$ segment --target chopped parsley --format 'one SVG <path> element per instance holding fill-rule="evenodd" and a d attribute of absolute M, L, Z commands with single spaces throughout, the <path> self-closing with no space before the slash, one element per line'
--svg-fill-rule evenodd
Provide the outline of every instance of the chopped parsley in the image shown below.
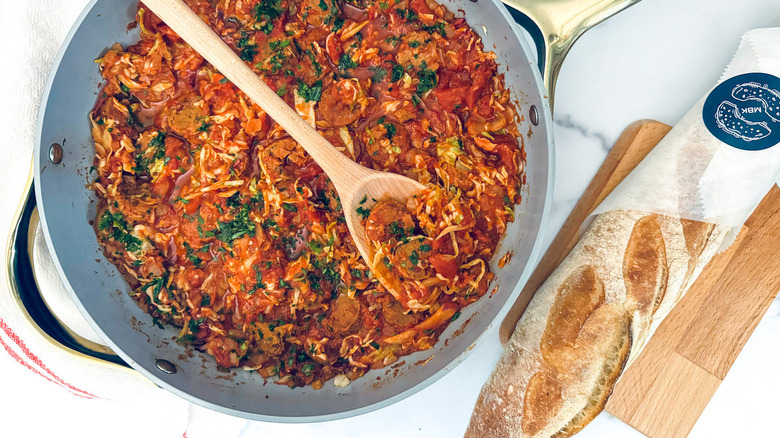
<path fill-rule="evenodd" d="M 313 101 L 315 102 L 320 100 L 322 93 L 322 80 L 317 80 L 311 87 L 302 81 L 298 80 L 298 95 L 306 101 Z"/>
<path fill-rule="evenodd" d="M 133 169 L 135 172 L 144 173 L 148 173 L 152 165 L 158 160 L 164 159 L 166 152 L 164 144 L 165 136 L 165 132 L 157 131 L 155 136 L 148 141 L 148 148 L 143 152 L 135 154 L 135 165 Z"/>
<path fill-rule="evenodd" d="M 372 77 L 372 81 L 375 83 L 381 82 L 386 76 L 388 71 L 384 69 L 379 67 L 372 67 L 374 66 L 368 68 L 374 72 Z"/>
<path fill-rule="evenodd" d="M 238 191 L 226 199 L 226 205 L 231 208 L 239 208 L 241 205 L 241 201 L 240 194 Z"/>
<path fill-rule="evenodd" d="M 419 82 L 416 89 L 417 94 L 422 95 L 437 86 L 437 77 L 435 71 L 427 69 L 425 65 L 423 64 L 420 71 L 418 72 L 418 76 Z"/>
<path fill-rule="evenodd" d="M 261 209 L 264 207 L 264 198 L 262 192 L 258 191 L 258 192 L 251 196 L 250 199 L 251 204 L 255 207 Z"/>
<path fill-rule="evenodd" d="M 298 210 L 296 205 L 295 204 L 285 203 L 281 205 L 283 209 L 292 212 L 297 212 Z"/>
<path fill-rule="evenodd" d="M 305 52 L 308 56 L 315 70 L 316 75 L 319 76 L 322 72 L 322 67 L 316 58 L 315 53 L 316 49 L 313 42 L 311 45 L 311 49 L 306 49 Z M 297 66 L 300 71 L 301 65 L 299 63 Z"/>
<path fill-rule="evenodd" d="M 411 48 L 416 48 L 420 46 L 422 44 L 418 41 L 411 41 L 408 43 Z"/>
<path fill-rule="evenodd" d="M 128 112 L 127 123 L 132 126 L 136 126 L 141 127 L 142 125 L 135 114 L 132 108 L 133 107 L 128 106 L 127 108 Z"/>
<path fill-rule="evenodd" d="M 290 45 L 291 41 L 292 40 L 280 40 L 278 41 L 273 41 L 269 42 L 269 46 L 272 50 L 277 51 L 281 49 L 283 49 Z"/>
<path fill-rule="evenodd" d="M 320 242 L 313 240 L 307 243 L 308 246 L 314 254 L 318 255 L 322 253 L 323 249 L 323 245 Z"/>
<path fill-rule="evenodd" d="M 281 87 L 277 89 L 276 94 L 281 97 L 283 97 L 286 93 L 287 92 L 286 85 L 282 85 Z"/>
<path fill-rule="evenodd" d="M 384 123 L 383 125 L 386 131 L 385 136 L 388 140 L 390 140 L 396 135 L 397 131 L 397 129 L 395 125 L 391 123 Z"/>
<path fill-rule="evenodd" d="M 391 45 L 396 46 L 400 40 L 400 38 L 396 36 L 391 36 L 384 39 L 384 42 Z"/>
<path fill-rule="evenodd" d="M 435 24 L 430 26 L 426 25 L 422 25 L 422 30 L 424 30 L 431 34 L 438 33 L 443 37 L 446 37 L 445 24 L 444 22 L 438 22 Z"/>
<path fill-rule="evenodd" d="M 333 24 L 333 32 L 336 32 L 341 29 L 344 23 L 344 19 L 340 17 L 336 17 Z"/>
<path fill-rule="evenodd" d="M 269 47 L 275 52 L 267 60 L 261 61 L 254 65 L 259 69 L 264 70 L 263 66 L 266 61 L 270 66 L 269 71 L 273 74 L 278 73 L 282 68 L 287 58 L 283 50 L 291 44 L 291 40 L 279 40 L 269 42 Z"/>
<path fill-rule="evenodd" d="M 400 222 L 398 221 L 394 221 L 389 224 L 389 226 L 390 232 L 396 236 L 400 237 L 404 237 L 407 235 L 407 231 L 402 227 Z M 413 234 L 413 229 L 409 229 L 409 235 Z"/>
<path fill-rule="evenodd" d="M 338 65 L 338 69 L 342 71 L 347 71 L 347 70 L 356 68 L 358 65 L 348 54 L 344 53 L 340 57 Z"/>
<path fill-rule="evenodd" d="M 363 207 L 358 207 L 357 209 L 356 207 L 356 212 L 363 218 L 361 219 L 365 219 L 369 216 L 370 212 L 371 211 Z"/>
<path fill-rule="evenodd" d="M 195 319 L 191 319 L 188 324 L 188 330 L 192 333 L 197 333 L 199 330 L 199 326 L 205 322 L 205 318 L 201 317 L 202 318 Z"/>
<path fill-rule="evenodd" d="M 257 45 L 249 43 L 249 36 L 245 36 L 238 40 L 236 46 L 239 50 L 239 55 L 242 60 L 250 62 L 253 61 L 257 53 Z"/>
<path fill-rule="evenodd" d="M 186 250 L 186 254 L 189 261 L 192 262 L 195 267 L 198 268 L 203 262 L 200 258 L 195 255 L 195 250 L 186 242 L 184 242 L 184 246 Z"/>
<path fill-rule="evenodd" d="M 252 13 L 258 22 L 275 19 L 281 16 L 285 9 L 281 7 L 280 0 L 263 0 L 253 7 Z"/>
<path fill-rule="evenodd" d="M 149 147 L 160 148 L 160 147 L 164 147 L 165 133 L 160 131 L 155 132 L 158 134 L 151 139 L 150 139 L 148 143 Z"/>
<path fill-rule="evenodd" d="M 233 241 L 245 235 L 254 235 L 255 231 L 255 224 L 249 216 L 250 206 L 245 203 L 231 221 L 227 222 L 219 222 L 218 227 L 219 231 L 216 235 L 217 238 L 228 245 L 232 245 Z"/>
<path fill-rule="evenodd" d="M 322 274 L 329 283 L 334 286 L 338 284 L 341 280 L 341 276 L 337 269 L 338 269 L 335 262 L 325 263 L 318 260 L 314 265 L 319 268 Z"/>
<path fill-rule="evenodd" d="M 273 219 L 268 218 L 263 221 L 261 225 L 264 229 L 274 229 L 275 231 L 280 232 L 281 230 L 276 221 Z"/>
<path fill-rule="evenodd" d="M 209 121 L 204 120 L 201 124 L 197 129 L 200 132 L 208 132 L 211 126 L 211 124 L 207 122 Z"/>
<path fill-rule="evenodd" d="M 131 228 L 126 221 L 120 212 L 113 213 L 113 214 L 106 210 L 99 220 L 98 226 L 101 231 L 107 231 L 111 233 L 110 236 L 118 242 L 123 244 L 128 252 L 137 252 L 141 250 L 142 242 L 140 239 L 131 234 Z"/>
<path fill-rule="evenodd" d="M 261 271 L 259 265 L 255 264 L 253 268 L 255 272 L 255 279 L 256 283 L 252 290 L 247 292 L 248 296 L 254 294 L 257 290 L 261 289 L 265 289 L 265 285 L 263 283 L 263 276 Z"/>
<path fill-rule="evenodd" d="M 161 277 L 157 277 L 153 279 L 141 287 L 141 289 L 148 291 L 151 286 L 152 290 L 151 296 L 154 303 L 158 304 L 162 304 L 159 298 L 159 295 L 163 288 L 167 283 L 168 278 L 168 274 L 166 271 Z"/>
<path fill-rule="evenodd" d="M 392 82 L 395 82 L 399 80 L 403 77 L 404 71 L 403 67 L 399 64 L 395 64 L 392 68 L 391 73 L 392 74 L 391 79 Z"/>
<path fill-rule="evenodd" d="M 307 280 L 308 280 L 312 290 L 316 291 L 321 294 L 322 290 L 320 280 L 321 282 L 321 277 L 319 277 L 315 271 L 307 271 L 305 276 Z"/>
<path fill-rule="evenodd" d="M 263 32 L 264 34 L 268 35 L 272 32 L 274 27 L 272 22 L 269 20 L 259 26 L 259 30 Z"/>

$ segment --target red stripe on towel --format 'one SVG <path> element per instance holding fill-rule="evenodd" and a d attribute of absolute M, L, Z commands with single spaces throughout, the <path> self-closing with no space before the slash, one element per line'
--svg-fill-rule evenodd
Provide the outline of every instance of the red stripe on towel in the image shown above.
<path fill-rule="evenodd" d="M 90 399 L 93 397 L 88 397 L 79 393 L 72 391 L 68 388 L 53 380 L 36 369 L 31 366 L 26 362 L 13 350 L 3 341 L 2 337 L 0 337 L 0 342 L 8 354 L 19 363 L 41 377 L 42 377 L 50 382 L 62 387 L 70 392 L 74 395 L 84 398 Z"/>
<path fill-rule="evenodd" d="M 51 371 L 48 367 L 44 365 L 42 361 L 30 351 L 21 339 L 12 331 L 10 327 L 6 325 L 2 318 L 0 318 L 0 328 L 22 351 L 27 358 L 51 376 L 50 378 L 32 367 L 25 361 L 0 338 L 0 343 L 2 343 L 6 351 L 16 360 L 43 377 L 68 389 L 76 395 L 89 399 L 94 399 L 98 397 L 88 392 L 67 383 Z"/>

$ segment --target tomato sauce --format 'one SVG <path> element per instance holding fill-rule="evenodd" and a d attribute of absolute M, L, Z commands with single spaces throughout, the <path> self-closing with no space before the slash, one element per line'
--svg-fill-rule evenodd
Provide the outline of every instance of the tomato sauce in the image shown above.
<path fill-rule="evenodd" d="M 339 383 L 356 379 L 370 369 L 384 367 L 411 353 L 430 348 L 461 309 L 484 295 L 492 275 L 487 265 L 520 197 L 523 153 L 513 107 L 492 53 L 483 51 L 481 40 L 464 21 L 432 1 L 241 0 L 187 2 L 281 97 L 345 155 L 367 167 L 403 174 L 430 187 L 426 194 L 408 205 L 381 204 L 362 213 L 373 226 L 373 237 L 388 239 L 387 263 L 403 267 L 404 296 L 390 293 L 379 283 L 355 247 L 344 221 L 342 206 L 329 179 L 294 140 L 251 101 L 139 2 L 137 19 L 141 40 L 128 47 L 113 46 L 98 62 L 106 83 L 90 115 L 96 155 L 93 188 L 100 200 L 94 228 L 105 253 L 127 279 L 133 296 L 157 322 L 179 326 L 178 341 L 213 355 L 220 368 L 241 367 L 291 387 L 310 385 L 316 389 L 337 375 Z"/>

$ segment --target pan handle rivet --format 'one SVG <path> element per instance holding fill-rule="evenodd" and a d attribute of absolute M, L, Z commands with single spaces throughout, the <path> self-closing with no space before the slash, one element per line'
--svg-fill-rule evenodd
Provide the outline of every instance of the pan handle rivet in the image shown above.
<path fill-rule="evenodd" d="M 166 374 L 173 374 L 177 372 L 176 366 L 171 362 L 167 360 L 161 359 L 157 359 L 155 363 L 157 368 L 161 371 Z"/>
<path fill-rule="evenodd" d="M 537 108 L 535 105 L 531 105 L 531 106 L 529 110 L 529 117 L 531 122 L 534 126 L 538 126 L 539 122 L 539 116 Z"/>
<path fill-rule="evenodd" d="M 50 147 L 49 153 L 49 157 L 50 161 L 54 164 L 58 164 L 62 161 L 63 155 L 63 151 L 62 146 L 58 143 L 53 143 Z"/>

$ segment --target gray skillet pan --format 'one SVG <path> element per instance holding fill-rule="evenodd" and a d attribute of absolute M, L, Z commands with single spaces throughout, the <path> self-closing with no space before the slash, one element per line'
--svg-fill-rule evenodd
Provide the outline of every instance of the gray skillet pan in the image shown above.
<path fill-rule="evenodd" d="M 491 327 L 499 324 L 518 294 L 540 250 L 538 236 L 549 210 L 552 189 L 554 157 L 553 151 L 550 95 L 558 66 L 573 41 L 590 26 L 639 0 L 516 0 L 514 15 L 530 24 L 529 17 L 540 17 L 531 33 L 538 37 L 539 65 L 547 67 L 544 81 L 531 51 L 504 5 L 496 0 L 443 0 L 448 9 L 464 14 L 469 24 L 483 39 L 486 49 L 497 52 L 499 67 L 523 118 L 520 132 L 529 133 L 522 139 L 527 155 L 527 181 L 522 204 L 516 208 L 516 221 L 511 224 L 490 266 L 496 276 L 493 292 L 466 309 L 448 328 L 434 348 L 404 358 L 404 364 L 392 369 L 374 370 L 342 389 L 329 383 L 319 390 L 267 384 L 256 374 L 238 370 L 235 375 L 218 371 L 212 357 L 189 350 L 173 341 L 178 331 L 171 326 L 160 330 L 127 294 L 130 289 L 113 265 L 107 262 L 99 247 L 90 220 L 95 217 L 96 199 L 86 187 L 94 153 L 87 116 L 94 103 L 102 80 L 94 61 L 116 42 L 126 46 L 138 40 L 137 31 L 127 31 L 127 25 L 133 20 L 136 3 L 131 0 L 93 0 L 86 8 L 70 32 L 56 60 L 40 108 L 34 164 L 35 193 L 47 243 L 52 252 L 60 275 L 78 307 L 98 334 L 133 368 L 160 386 L 192 402 L 223 412 L 252 419 L 282 422 L 309 422 L 342 418 L 374 410 L 404 398 L 429 385 L 460 363 Z M 63 146 L 63 159 L 56 165 L 50 159 L 50 146 L 56 142 Z M 514 255 L 502 269 L 497 267 L 497 258 L 511 250 Z"/>

